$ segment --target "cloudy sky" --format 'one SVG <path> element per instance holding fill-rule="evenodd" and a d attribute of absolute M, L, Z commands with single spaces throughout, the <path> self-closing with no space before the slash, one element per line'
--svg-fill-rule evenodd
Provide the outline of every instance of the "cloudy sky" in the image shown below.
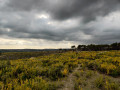
<path fill-rule="evenodd" d="M 54 48 L 68 48 L 72 46 L 70 45 L 87 44 L 92 44 L 90 43 L 99 44 L 109 44 L 115 42 L 120 42 L 120 0 L 0 0 L 0 48 L 9 49 L 14 48 L 14 49 L 18 48 L 20 49 L 29 48 L 33 49 Z"/>

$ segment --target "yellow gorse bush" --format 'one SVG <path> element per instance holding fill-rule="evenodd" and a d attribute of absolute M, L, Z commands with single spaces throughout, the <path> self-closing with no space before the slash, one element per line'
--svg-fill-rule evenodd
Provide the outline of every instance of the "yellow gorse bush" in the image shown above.
<path fill-rule="evenodd" d="M 4 90 L 11 89 L 15 89 L 19 88 L 21 90 L 25 89 L 30 90 L 52 90 L 57 86 L 51 85 L 53 84 L 49 82 L 55 82 L 66 76 L 70 73 L 71 73 L 74 68 L 78 67 L 78 65 L 79 63 L 81 67 L 85 69 L 86 68 L 99 71 L 103 73 L 106 73 L 112 76 L 116 76 L 120 75 L 120 69 L 119 71 L 120 65 L 120 51 L 105 51 L 107 52 L 101 51 L 90 51 L 92 52 L 87 51 L 83 51 L 78 53 L 74 52 L 70 52 L 53 54 L 45 56 L 42 56 L 34 58 L 27 59 L 9 60 L 11 61 L 5 60 L 1 60 L 0 63 L 0 89 L 3 88 Z M 81 70 L 80 70 L 81 73 L 85 71 Z M 107 85 L 107 82 L 106 83 Z M 81 87 L 80 88 L 81 90 Z"/>
<path fill-rule="evenodd" d="M 66 76 L 68 73 L 68 69 L 65 68 L 62 72 L 62 74 Z"/>
<path fill-rule="evenodd" d="M 105 64 L 101 64 L 101 69 L 105 69 L 107 72 L 108 75 L 110 71 L 111 70 L 115 70 L 116 68 L 116 66 L 112 64 L 103 63 Z"/>

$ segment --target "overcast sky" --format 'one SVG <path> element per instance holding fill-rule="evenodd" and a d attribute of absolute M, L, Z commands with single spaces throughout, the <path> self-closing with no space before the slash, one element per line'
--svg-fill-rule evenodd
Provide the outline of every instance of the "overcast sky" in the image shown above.
<path fill-rule="evenodd" d="M 50 48 L 70 48 L 72 44 L 73 45 L 84 44 L 109 44 L 115 42 L 120 42 L 120 0 L 0 0 L 0 48 L 8 49 L 14 48 L 14 49 L 18 48 L 20 49 L 29 48 L 33 49 L 33 48 L 37 49 Z"/>

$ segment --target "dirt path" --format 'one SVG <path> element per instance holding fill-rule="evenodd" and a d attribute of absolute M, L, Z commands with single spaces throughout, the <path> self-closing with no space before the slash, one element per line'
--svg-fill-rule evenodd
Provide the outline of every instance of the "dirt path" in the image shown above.
<path fill-rule="evenodd" d="M 74 69 L 72 73 L 70 73 L 66 80 L 64 80 L 62 81 L 64 85 L 62 88 L 58 89 L 59 90 L 74 90 L 74 78 L 75 80 L 74 72 L 78 71 L 80 68 L 80 63 L 77 68 Z"/>

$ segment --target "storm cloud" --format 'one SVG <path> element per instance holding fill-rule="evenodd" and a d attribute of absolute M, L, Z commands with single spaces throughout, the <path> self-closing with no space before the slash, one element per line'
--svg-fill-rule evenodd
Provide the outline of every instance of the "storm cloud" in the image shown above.
<path fill-rule="evenodd" d="M 22 39 L 26 39 L 26 41 L 31 39 L 40 40 L 45 40 L 45 42 L 44 43 L 49 41 L 55 43 L 55 44 L 59 42 L 59 43 L 65 41 L 70 43 L 71 42 L 77 44 L 91 44 L 89 43 L 101 44 L 108 43 L 119 42 L 120 36 L 120 25 L 119 27 L 120 19 L 120 0 L 53 0 L 4 0 L 0 0 L 0 35 L 2 39 L 0 40 L 2 40 L 6 38 Z"/>
<path fill-rule="evenodd" d="M 51 17 L 59 20 L 63 20 L 73 17 L 81 17 L 85 19 L 85 21 L 89 21 L 94 19 L 98 16 L 102 16 L 107 15 L 107 14 L 116 10 L 119 10 L 120 6 L 120 0 L 53 0 L 55 1 L 51 0 L 10 0 L 7 4 L 8 8 L 11 8 L 11 10 L 24 11 L 29 11 L 27 12 L 34 10 L 42 12 L 43 11 L 44 13 L 44 11 L 49 13 L 50 15 L 51 13 Z"/>

